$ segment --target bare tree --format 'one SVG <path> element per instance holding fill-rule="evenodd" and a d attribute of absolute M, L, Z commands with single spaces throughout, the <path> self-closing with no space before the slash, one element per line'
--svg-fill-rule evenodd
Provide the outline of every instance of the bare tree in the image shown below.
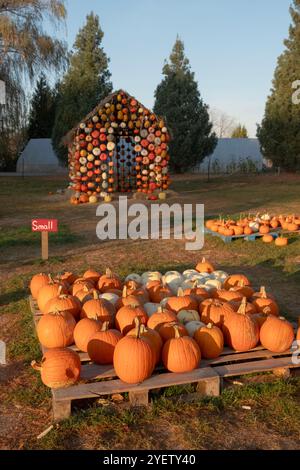
<path fill-rule="evenodd" d="M 213 123 L 214 129 L 215 132 L 219 139 L 220 138 L 227 138 L 231 137 L 232 133 L 237 125 L 237 123 L 234 117 L 230 116 L 226 113 L 216 108 L 212 108 L 210 112 L 210 118 Z"/>

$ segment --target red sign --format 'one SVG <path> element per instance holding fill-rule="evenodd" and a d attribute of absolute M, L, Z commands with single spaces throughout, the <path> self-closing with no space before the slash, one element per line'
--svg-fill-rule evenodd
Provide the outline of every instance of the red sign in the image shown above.
<path fill-rule="evenodd" d="M 32 231 L 35 232 L 58 232 L 58 220 L 56 219 L 35 219 L 33 220 L 32 221 Z"/>

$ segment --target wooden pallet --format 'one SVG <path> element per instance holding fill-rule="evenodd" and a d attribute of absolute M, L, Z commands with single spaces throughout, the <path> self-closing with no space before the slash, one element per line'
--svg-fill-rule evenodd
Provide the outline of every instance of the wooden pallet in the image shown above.
<path fill-rule="evenodd" d="M 212 231 L 209 229 L 205 228 L 205 234 L 207 234 L 220 238 L 225 242 L 223 243 L 230 243 L 236 240 L 243 239 L 241 240 L 248 241 L 254 241 L 258 238 L 260 238 L 264 236 L 264 235 L 259 233 L 254 233 L 250 235 L 240 235 L 226 236 L 221 234 L 217 232 Z M 273 236 L 273 238 L 278 238 L 279 236 L 282 232 L 280 230 L 272 232 L 268 234 Z"/>
<path fill-rule="evenodd" d="M 271 371 L 277 374 L 283 375 L 300 366 L 292 362 L 292 350 L 279 354 L 275 354 L 259 346 L 248 352 L 242 353 L 234 351 L 229 348 L 224 348 L 222 355 L 217 359 L 201 361 L 201 367 L 188 373 L 167 373 L 162 366 L 158 367 L 150 378 L 142 383 L 134 385 L 127 384 L 118 379 L 112 365 L 102 366 L 91 363 L 87 353 L 79 352 L 75 345 L 70 347 L 79 353 L 82 364 L 81 381 L 77 384 L 68 388 L 58 389 L 52 389 L 53 416 L 56 422 L 69 417 L 71 413 L 71 403 L 75 400 L 108 396 L 119 393 L 128 393 L 130 403 L 134 406 L 145 405 L 149 404 L 149 391 L 177 385 L 192 384 L 197 384 L 197 391 L 204 395 L 211 396 L 218 396 L 221 391 L 224 378 Z M 36 302 L 30 296 L 30 306 L 36 326 L 42 314 L 37 309 Z M 41 351 L 45 353 L 45 348 L 41 347 Z"/>

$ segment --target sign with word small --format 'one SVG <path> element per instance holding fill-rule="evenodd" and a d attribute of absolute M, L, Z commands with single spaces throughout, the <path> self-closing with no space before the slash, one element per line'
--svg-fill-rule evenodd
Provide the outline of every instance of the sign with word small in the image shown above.
<path fill-rule="evenodd" d="M 32 222 L 32 232 L 41 232 L 41 244 L 42 258 L 43 260 L 47 260 L 49 256 L 49 238 L 48 233 L 50 232 L 54 233 L 58 232 L 58 220 L 56 219 L 33 219 Z"/>

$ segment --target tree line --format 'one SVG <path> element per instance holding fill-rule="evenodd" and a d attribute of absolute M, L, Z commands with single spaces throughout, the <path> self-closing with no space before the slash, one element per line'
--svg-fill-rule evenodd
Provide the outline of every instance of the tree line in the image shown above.
<path fill-rule="evenodd" d="M 47 16 L 55 27 L 63 24 L 67 15 L 64 0 L 7 0 L 0 3 L 0 77 L 6 84 L 8 97 L 3 128 L 0 137 L 0 165 L 11 170 L 24 143 L 30 138 L 52 138 L 54 147 L 60 159 L 66 163 L 67 159 L 66 149 L 62 144 L 62 137 L 100 102 L 113 88 L 109 66 L 109 60 L 102 46 L 103 35 L 98 16 L 92 13 L 87 16 L 85 25 L 79 30 L 71 52 L 67 51 L 66 44 L 43 30 L 43 22 Z M 169 58 L 164 62 L 162 82 L 156 87 L 154 112 L 165 117 L 173 137 L 170 148 L 173 172 L 184 172 L 213 152 L 217 144 L 218 137 L 230 136 L 236 138 L 248 138 L 247 129 L 241 124 L 232 123 L 228 117 L 218 116 L 218 126 L 214 125 L 208 105 L 202 99 L 195 76 L 185 53 L 183 42 L 178 36 Z M 300 168 L 300 128 L 299 124 L 300 108 L 291 102 L 291 83 L 300 78 L 298 57 L 300 46 L 300 0 L 294 0 L 291 9 L 292 22 L 284 53 L 279 57 L 271 92 L 266 104 L 265 116 L 257 131 L 263 154 L 276 165 L 291 171 Z M 24 90 L 35 76 L 39 76 L 29 104 Z M 57 73 L 60 78 L 54 86 L 50 86 L 46 78 L 47 72 Z M 215 131 L 219 125 L 220 132 Z"/>

